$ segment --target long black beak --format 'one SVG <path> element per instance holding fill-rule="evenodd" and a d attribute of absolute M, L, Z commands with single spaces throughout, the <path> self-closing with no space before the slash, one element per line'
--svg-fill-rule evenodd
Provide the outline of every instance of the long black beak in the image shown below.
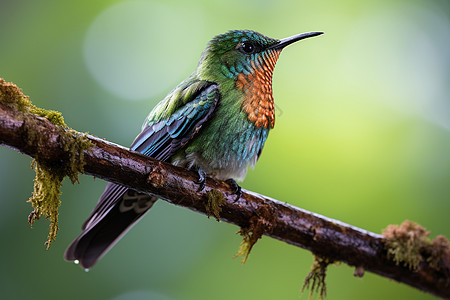
<path fill-rule="evenodd" d="M 271 49 L 275 49 L 280 50 L 289 45 L 293 43 L 303 39 L 312 37 L 317 36 L 323 34 L 323 32 L 307 32 L 309 33 L 304 33 L 296 35 L 286 38 L 279 40 L 280 41 L 276 44 L 268 48 Z"/>

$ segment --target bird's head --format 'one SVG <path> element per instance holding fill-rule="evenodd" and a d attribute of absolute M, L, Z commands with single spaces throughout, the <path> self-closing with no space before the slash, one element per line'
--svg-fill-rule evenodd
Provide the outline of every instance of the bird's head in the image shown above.
<path fill-rule="evenodd" d="M 314 32 L 304 33 L 280 40 L 270 38 L 254 31 L 242 30 L 234 30 L 214 37 L 208 44 L 202 55 L 196 73 L 203 79 L 216 82 L 222 85 L 222 91 L 227 92 L 240 91 L 244 96 L 241 106 L 243 111 L 247 113 L 248 119 L 258 127 L 273 128 L 275 119 L 272 89 L 272 80 L 273 70 L 280 53 L 284 47 L 300 40 L 322 34 L 322 32 Z"/>
<path fill-rule="evenodd" d="M 232 79 L 237 79 L 239 74 L 247 75 L 256 71 L 267 69 L 271 74 L 280 53 L 283 48 L 297 41 L 322 34 L 322 32 L 314 32 L 304 33 L 280 40 L 267 37 L 255 31 L 243 30 L 233 30 L 216 36 L 209 42 L 201 57 L 199 64 L 199 71 L 208 77 L 217 77 L 212 79 L 220 80 L 220 77 Z"/>

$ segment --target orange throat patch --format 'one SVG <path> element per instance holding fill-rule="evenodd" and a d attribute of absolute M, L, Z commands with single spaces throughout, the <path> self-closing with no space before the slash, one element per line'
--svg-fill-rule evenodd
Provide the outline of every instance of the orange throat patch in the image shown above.
<path fill-rule="evenodd" d="M 265 53 L 265 55 L 258 56 L 257 62 L 251 61 L 253 72 L 246 76 L 243 72 L 237 75 L 236 87 L 244 92 L 245 97 L 242 105 L 242 109 L 248 116 L 248 120 L 253 123 L 258 128 L 262 127 L 267 128 L 273 128 L 275 121 L 275 112 L 273 95 L 272 90 L 272 76 L 275 65 L 281 51 L 273 51 Z"/>

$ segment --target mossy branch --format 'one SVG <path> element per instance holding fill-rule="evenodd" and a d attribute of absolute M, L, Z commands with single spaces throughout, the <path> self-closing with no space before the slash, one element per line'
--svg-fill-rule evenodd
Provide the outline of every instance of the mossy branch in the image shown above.
<path fill-rule="evenodd" d="M 84 134 L 79 133 L 71 129 L 65 124 L 61 113 L 36 107 L 31 102 L 28 96 L 25 96 L 17 86 L 11 83 L 7 83 L 0 77 L 0 103 L 9 115 L 8 117 L 14 117 L 19 123 L 10 123 L 8 118 L 2 119 L 2 125 L 12 126 L 17 130 L 16 135 L 12 141 L 16 143 L 21 143 L 24 150 L 33 153 L 35 149 L 44 148 L 48 145 L 56 142 L 63 152 L 61 157 L 54 157 L 50 154 L 34 152 L 32 166 L 36 174 L 33 193 L 29 200 L 34 209 L 27 219 L 31 225 L 43 215 L 50 220 L 50 226 L 48 238 L 46 242 L 47 248 L 55 240 L 58 228 L 58 209 L 60 205 L 61 188 L 63 179 L 67 176 L 73 183 L 78 181 L 78 174 L 83 173 L 84 159 L 83 161 L 84 150 L 90 149 L 91 144 Z M 42 129 L 44 119 L 54 125 L 50 132 L 44 131 Z M 0 134 L 0 142 L 4 143 Z"/>
<path fill-rule="evenodd" d="M 355 275 L 361 276 L 368 271 L 387 277 L 444 298 L 450 298 L 450 247 L 447 239 L 441 236 L 432 241 L 427 240 L 428 233 L 415 225 L 408 224 L 387 229 L 385 236 L 369 232 L 249 191 L 244 190 L 241 197 L 237 202 L 234 188 L 225 182 L 207 178 L 205 190 L 197 192 L 198 185 L 194 182 L 199 178 L 196 173 L 161 162 L 98 138 L 73 131 L 67 128 L 58 114 L 40 113 L 28 108 L 27 99 L 16 86 L 6 83 L 0 79 L 0 145 L 8 146 L 34 158 L 42 169 L 51 172 L 41 176 L 48 178 L 37 182 L 61 182 L 63 176 L 69 176 L 74 182 L 80 172 L 132 188 L 137 191 L 153 195 L 171 203 L 205 214 L 212 214 L 219 219 L 239 226 L 244 237 L 243 247 L 239 254 L 244 255 L 244 260 L 255 243 L 263 234 L 310 251 L 323 262 L 341 261 L 356 267 Z M 53 190 L 54 196 L 44 194 L 38 197 L 38 202 L 48 202 L 48 197 L 59 200 L 59 186 L 49 187 L 35 186 L 36 194 L 40 194 L 40 190 Z M 327 263 L 316 263 L 314 270 L 318 271 L 309 276 L 310 280 L 322 283 Z M 50 217 L 57 216 L 58 201 L 52 207 Z M 35 211 L 34 214 L 47 214 L 43 211 Z"/>

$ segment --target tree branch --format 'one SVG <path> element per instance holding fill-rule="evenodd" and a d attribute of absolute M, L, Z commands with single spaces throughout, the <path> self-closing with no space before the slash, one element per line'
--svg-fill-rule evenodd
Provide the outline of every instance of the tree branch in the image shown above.
<path fill-rule="evenodd" d="M 309 250 L 319 257 L 324 257 L 331 261 L 341 261 L 357 268 L 355 274 L 362 276 L 364 270 L 372 272 L 444 298 L 450 298 L 450 256 L 445 245 L 440 254 L 438 268 L 430 262 L 431 254 L 421 248 L 423 258 L 417 268 L 413 270 L 401 263 L 396 263 L 388 257 L 385 238 L 381 235 L 369 232 L 349 225 L 243 189 L 242 197 L 237 201 L 231 187 L 225 182 L 207 178 L 205 189 L 197 193 L 198 185 L 194 183 L 198 178 L 197 174 L 145 156 L 91 135 L 87 137 L 93 145 L 89 150 L 83 150 L 85 173 L 109 181 L 126 186 L 141 192 L 157 196 L 166 201 L 205 214 L 208 210 L 208 200 L 220 190 L 226 200 L 221 204 L 219 218 L 224 221 L 235 224 L 248 231 L 258 232 L 293 245 Z M 0 143 L 32 157 L 45 161 L 49 164 L 57 164 L 68 159 L 70 155 L 61 137 L 61 128 L 54 125 L 46 119 L 35 115 L 25 118 L 18 112 L 0 102 Z M 44 137 L 36 142 L 31 136 L 30 125 Z"/>

